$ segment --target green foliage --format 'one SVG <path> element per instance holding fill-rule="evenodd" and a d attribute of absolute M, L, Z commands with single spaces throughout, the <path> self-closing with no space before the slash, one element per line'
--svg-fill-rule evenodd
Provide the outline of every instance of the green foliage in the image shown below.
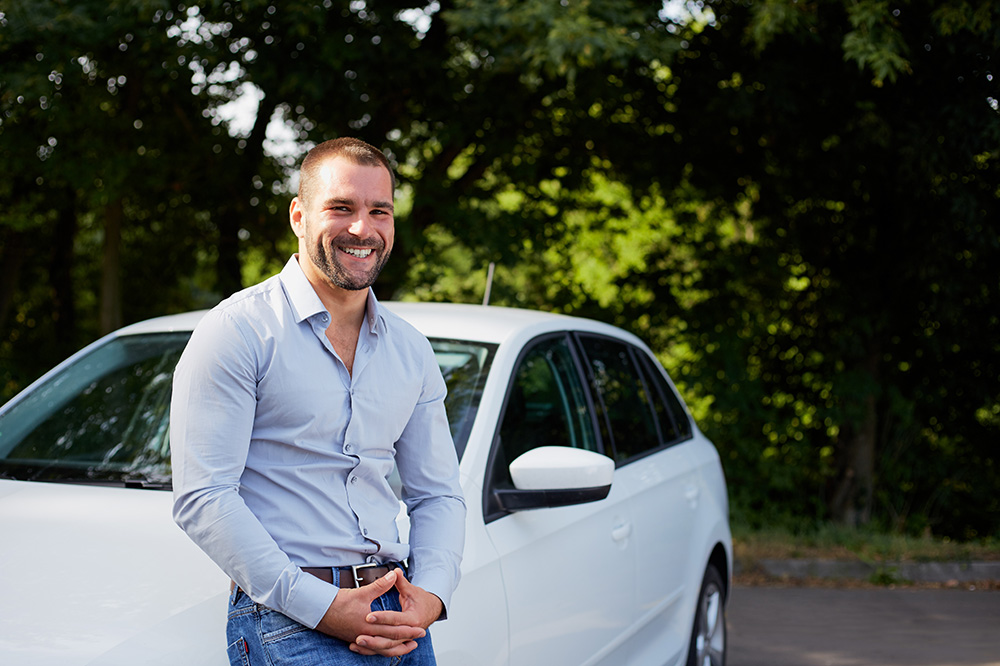
<path fill-rule="evenodd" d="M 847 527 L 828 523 L 815 523 L 784 527 L 769 526 L 762 528 L 737 520 L 732 521 L 733 537 L 737 557 L 746 562 L 753 562 L 762 559 L 806 558 L 844 560 L 860 560 L 874 565 L 891 563 L 948 561 L 952 562 L 993 561 L 1000 557 L 1000 545 L 996 538 L 977 538 L 959 541 L 946 537 L 935 537 L 928 533 L 913 536 L 885 532 L 880 529 Z"/>
<path fill-rule="evenodd" d="M 625 67 L 636 58 L 643 61 L 668 58 L 677 47 L 675 40 L 656 38 L 655 33 L 663 29 L 662 21 L 647 8 L 631 3 L 601 1 L 579 2 L 527 2 L 511 0 L 460 0 L 442 14 L 453 33 L 462 36 L 488 55 L 494 67 L 519 74 L 523 82 L 530 86 L 544 78 L 567 77 L 572 81 L 580 69 L 612 69 Z"/>
<path fill-rule="evenodd" d="M 904 10 L 894 8 L 887 0 L 868 0 L 848 5 L 848 17 L 853 30 L 845 34 L 842 44 L 845 60 L 856 62 L 860 68 L 871 70 L 874 76 L 873 82 L 880 86 L 886 81 L 895 82 L 898 75 L 910 73 L 909 49 L 904 37 L 900 32 L 899 17 Z"/>
<path fill-rule="evenodd" d="M 8 2 L 0 22 L 0 51 L 4 64 L 0 81 L 0 183 L 0 262 L 6 267 L 0 280 L 0 323 L 5 334 L 0 339 L 0 395 L 8 397 L 29 379 L 101 332 L 97 307 L 107 300 L 109 319 L 124 309 L 130 320 L 165 311 L 170 298 L 148 300 L 138 291 L 122 303 L 113 290 L 122 281 L 150 284 L 170 270 L 189 271 L 191 254 L 176 242 L 163 243 L 165 236 L 180 240 L 190 227 L 192 186 L 186 178 L 189 167 L 170 157 L 179 133 L 177 115 L 201 116 L 188 87 L 166 63 L 191 56 L 168 38 L 161 22 L 166 4 L 152 1 L 127 3 Z M 110 253 L 120 242 L 126 247 L 120 264 Z"/>
<path fill-rule="evenodd" d="M 971 416 L 996 403 L 997 319 L 981 307 L 995 297 L 997 282 L 986 267 L 997 262 L 998 234 L 990 221 L 1000 212 L 996 150 L 1000 121 L 996 111 L 997 85 L 984 54 L 997 52 L 998 33 L 968 29 L 989 24 L 980 17 L 964 24 L 962 40 L 950 38 L 957 26 L 936 24 L 926 3 L 909 3 L 892 10 L 883 3 L 816 3 L 805 17 L 811 30 L 776 31 L 753 60 L 738 46 L 760 21 L 739 3 L 711 3 L 719 20 L 671 70 L 678 79 L 700 81 L 700 88 L 679 88 L 675 121 L 689 135 L 713 136 L 708 123 L 731 129 L 690 152 L 692 180 L 711 197 L 750 200 L 757 240 L 730 249 L 731 259 L 717 260 L 704 253 L 706 285 L 716 296 L 690 315 L 706 352 L 700 368 L 723 369 L 716 380 L 699 368 L 720 429 L 705 424 L 736 463 L 727 467 L 736 486 L 766 478 L 774 493 L 750 493 L 752 511 L 762 502 L 798 502 L 798 516 L 809 512 L 797 494 L 815 499 L 820 516 L 847 517 L 843 510 L 870 506 L 870 519 L 915 533 L 927 526 L 962 537 L 996 529 L 996 521 L 963 510 L 963 521 L 942 507 L 977 504 L 996 512 L 994 451 L 995 433 Z M 907 54 L 908 64 L 878 65 L 871 53 Z M 874 45 L 868 55 L 848 51 L 849 38 Z M 761 457 L 750 444 L 756 432 L 768 438 Z M 869 75 L 837 62 L 845 57 L 862 65 Z M 848 482 L 867 473 L 868 487 Z M 764 411 L 747 408 L 759 400 Z"/>

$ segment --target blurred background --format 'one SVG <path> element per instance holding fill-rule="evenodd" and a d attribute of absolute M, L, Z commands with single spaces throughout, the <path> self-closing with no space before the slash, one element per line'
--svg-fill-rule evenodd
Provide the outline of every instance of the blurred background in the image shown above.
<path fill-rule="evenodd" d="M 951 0 L 652 1 L 628 0 L 258 0 L 181 3 L 155 0 L 1 0 L 0 5 L 0 403 L 60 360 L 108 331 L 143 318 L 205 307 L 280 270 L 296 246 L 286 218 L 298 161 L 308 148 L 326 139 L 355 135 L 385 150 L 400 177 L 394 257 L 375 288 L 380 299 L 482 302 L 490 263 L 496 266 L 490 302 L 598 318 L 637 333 L 654 349 L 724 459 L 736 530 L 779 528 L 796 535 L 836 527 L 964 542 L 1000 542 L 1000 2 Z"/>

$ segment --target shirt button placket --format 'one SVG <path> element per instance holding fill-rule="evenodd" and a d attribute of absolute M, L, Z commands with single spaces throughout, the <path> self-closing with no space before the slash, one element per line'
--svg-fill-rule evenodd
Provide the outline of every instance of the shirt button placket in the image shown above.
<path fill-rule="evenodd" d="M 348 431 L 351 431 L 353 412 L 354 414 L 354 390 L 352 386 L 348 391 Z M 355 447 L 350 443 L 345 441 L 344 452 L 348 454 L 355 455 Z"/>

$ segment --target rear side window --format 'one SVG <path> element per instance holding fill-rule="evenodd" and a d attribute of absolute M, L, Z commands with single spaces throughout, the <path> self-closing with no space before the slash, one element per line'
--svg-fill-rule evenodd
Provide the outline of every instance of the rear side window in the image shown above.
<path fill-rule="evenodd" d="M 628 345 L 620 341 L 604 337 L 581 335 L 580 342 L 586 355 L 590 380 L 597 400 L 602 407 L 613 446 L 615 461 L 620 464 L 660 448 L 661 439 L 653 409 L 651 392 L 638 368 Z"/>
<path fill-rule="evenodd" d="M 690 438 L 692 434 L 691 423 L 684 407 L 668 383 L 658 365 L 644 353 L 636 352 L 636 356 L 639 360 L 652 396 L 654 407 L 661 430 L 664 444 L 668 444 Z"/>

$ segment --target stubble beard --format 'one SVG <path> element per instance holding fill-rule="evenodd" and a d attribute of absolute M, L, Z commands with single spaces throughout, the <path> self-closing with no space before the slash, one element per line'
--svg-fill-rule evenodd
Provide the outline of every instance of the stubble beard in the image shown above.
<path fill-rule="evenodd" d="M 388 260 L 392 251 L 385 251 L 385 244 L 378 237 L 360 240 L 352 236 L 345 236 L 334 239 L 331 243 L 329 253 L 326 245 L 312 238 L 308 246 L 308 253 L 312 262 L 326 277 L 331 284 L 344 290 L 357 291 L 367 289 L 375 282 Z M 367 272 L 359 276 L 348 271 L 339 258 L 341 246 L 356 248 L 370 248 L 377 253 L 377 260 L 374 266 Z"/>

